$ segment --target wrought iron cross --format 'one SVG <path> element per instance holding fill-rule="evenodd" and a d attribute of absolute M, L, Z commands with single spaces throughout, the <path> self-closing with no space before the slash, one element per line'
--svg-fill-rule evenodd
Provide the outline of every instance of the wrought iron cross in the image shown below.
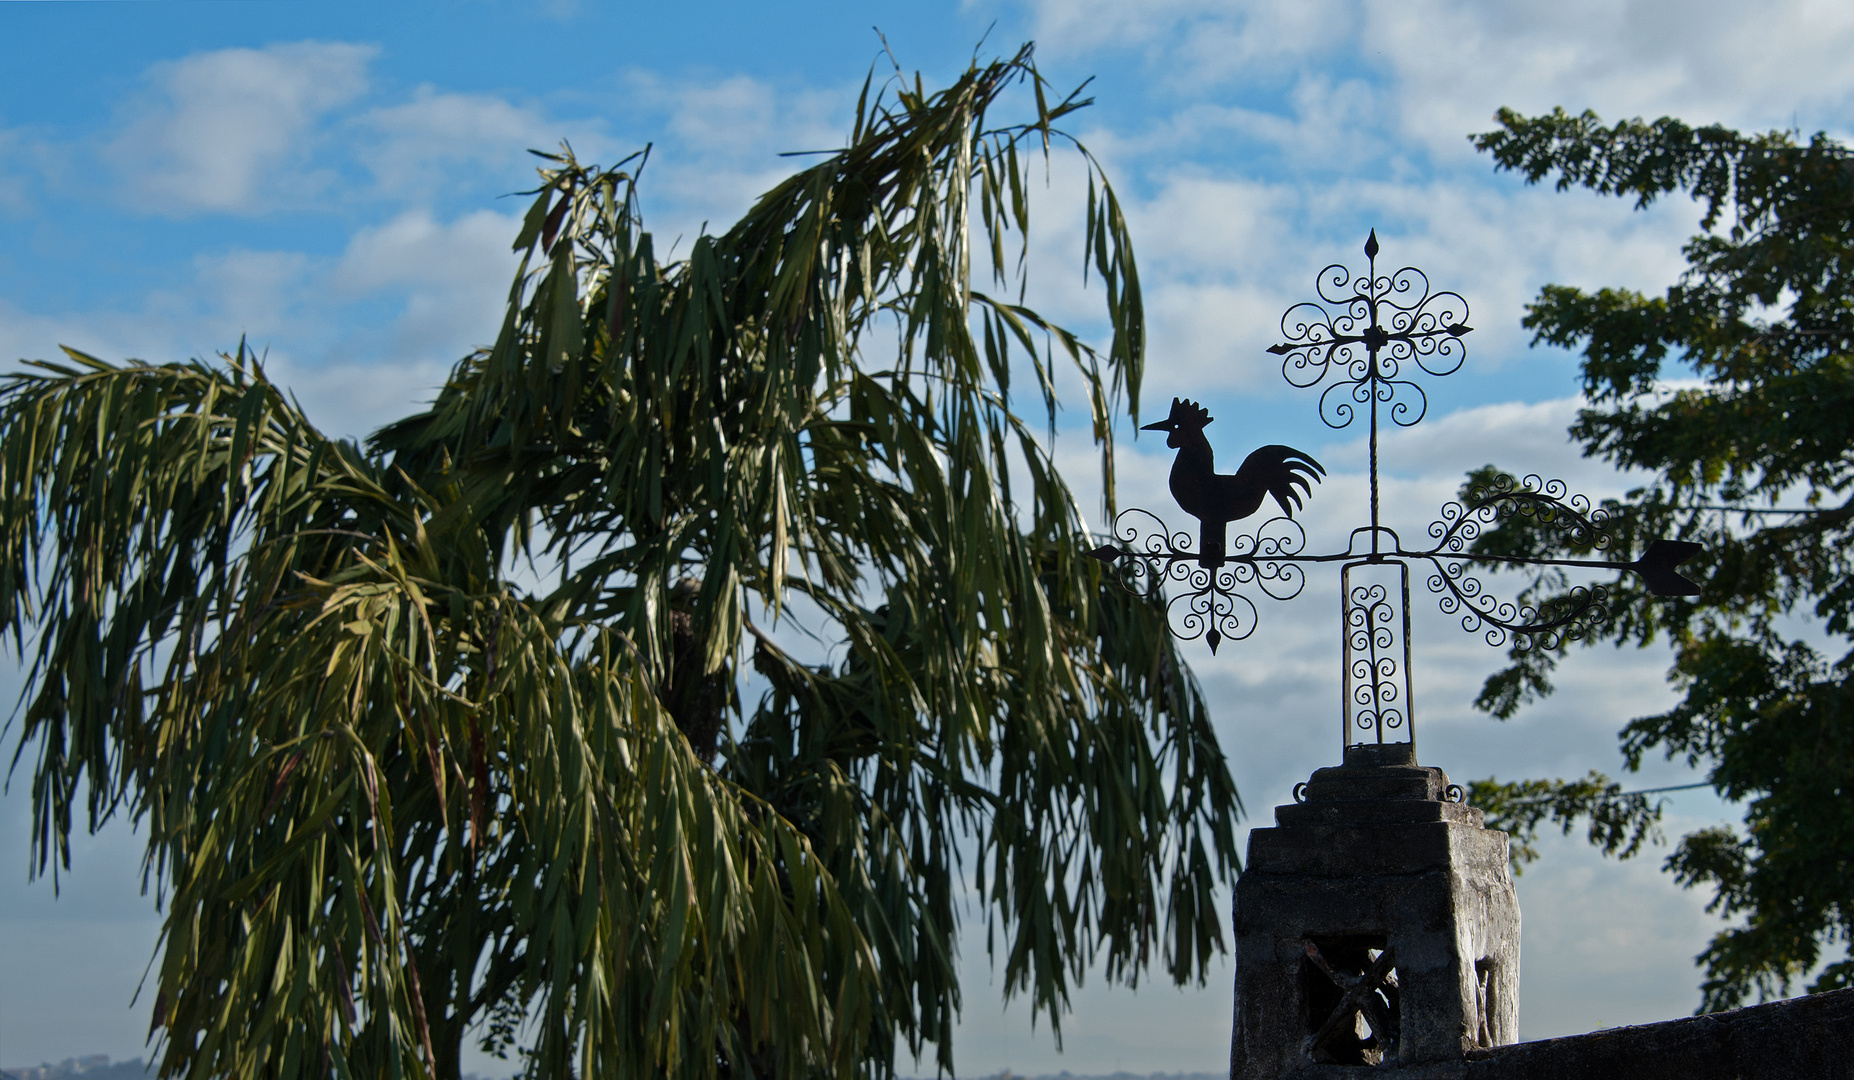
<path fill-rule="evenodd" d="M 1409 650 L 1410 562 L 1428 562 L 1427 587 L 1467 631 L 1483 633 L 1488 645 L 1552 646 L 1584 636 L 1607 618 L 1608 592 L 1602 584 L 1579 586 L 1547 609 L 1498 599 L 1468 572 L 1470 566 L 1537 565 L 1617 569 L 1635 572 L 1657 596 L 1695 595 L 1700 589 L 1674 569 L 1699 551 L 1699 544 L 1656 538 L 1637 559 L 1553 559 L 1493 554 L 1473 549 L 1482 532 L 1520 515 L 1556 529 L 1575 547 L 1604 553 L 1611 547 L 1608 512 L 1555 480 L 1502 476 L 1445 505 L 1427 530 L 1430 546 L 1410 549 L 1380 520 L 1379 421 L 1410 428 L 1425 418 L 1429 401 L 1415 375 L 1448 376 L 1465 362 L 1468 304 L 1458 292 L 1432 292 L 1427 276 L 1413 266 L 1380 275 L 1375 261 L 1380 249 L 1374 230 L 1364 246 L 1368 271 L 1357 277 L 1339 263 L 1324 268 L 1317 279 L 1318 301 L 1295 304 L 1281 318 L 1284 341 L 1271 347 L 1289 384 L 1306 389 L 1324 384 L 1318 414 L 1329 429 L 1348 429 L 1361 413 L 1368 418 L 1370 523 L 1352 530 L 1344 550 L 1307 554 L 1305 531 L 1291 516 L 1324 470 L 1306 454 L 1285 446 L 1263 447 L 1233 475 L 1215 474 L 1202 429 L 1212 418 L 1196 403 L 1175 400 L 1171 418 L 1147 428 L 1168 431 L 1168 445 L 1179 450 L 1170 486 L 1183 508 L 1201 521 L 1197 542 L 1150 511 L 1130 507 L 1113 520 L 1113 540 L 1089 553 L 1118 567 L 1123 585 L 1165 599 L 1173 632 L 1184 641 L 1204 637 L 1214 654 L 1224 640 L 1250 637 L 1259 613 L 1250 593 L 1288 601 L 1305 589 L 1305 563 L 1341 564 L 1345 746 L 1368 742 L 1413 742 Z M 1228 543 L 1226 525 L 1255 513 L 1270 494 L 1283 512 Z"/>

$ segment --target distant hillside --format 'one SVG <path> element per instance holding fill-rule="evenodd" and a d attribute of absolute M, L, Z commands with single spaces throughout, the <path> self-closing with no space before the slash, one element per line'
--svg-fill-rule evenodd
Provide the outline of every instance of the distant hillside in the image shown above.
<path fill-rule="evenodd" d="M 146 1065 L 138 1058 L 111 1064 L 108 1055 L 91 1055 L 85 1057 L 67 1059 L 57 1064 L 46 1063 L 36 1066 L 11 1066 L 0 1069 L 0 1080 L 63 1080 L 80 1076 L 85 1080 L 142 1080 L 153 1075 L 153 1063 Z"/>
<path fill-rule="evenodd" d="M 1109 1074 L 1078 1074 L 1065 1070 L 1057 1074 L 1032 1077 L 1006 1070 L 976 1080 L 1229 1080 L 1227 1072 L 1211 1073 L 1170 1073 L 1156 1072 L 1147 1074 L 1122 1071 Z M 923 1077 L 918 1080 L 934 1080 L 934 1077 Z"/>
<path fill-rule="evenodd" d="M 0 1080 L 63 1080 L 80 1077 L 84 1080 L 145 1080 L 154 1074 L 154 1064 L 144 1065 L 140 1058 L 111 1063 L 107 1055 L 92 1055 L 87 1057 L 67 1059 L 61 1063 L 0 1068 Z M 1122 1071 L 1109 1074 L 1078 1074 L 1065 1070 L 1057 1074 L 1029 1077 L 1006 1070 L 979 1080 L 1228 1080 L 1227 1073 L 1161 1073 L 1139 1074 Z M 469 1074 L 464 1080 L 481 1080 L 474 1074 Z M 920 1080 L 936 1080 L 932 1076 Z"/>
<path fill-rule="evenodd" d="M 67 1059 L 57 1064 L 43 1064 L 36 1066 L 13 1066 L 0 1068 L 0 1080 L 66 1080 L 71 1077 L 86 1080 L 146 1080 L 154 1075 L 155 1065 L 151 1062 L 145 1066 L 140 1058 L 111 1063 L 108 1055 L 91 1055 L 85 1057 Z M 469 1072 L 462 1080 L 485 1080 L 477 1074 Z"/>

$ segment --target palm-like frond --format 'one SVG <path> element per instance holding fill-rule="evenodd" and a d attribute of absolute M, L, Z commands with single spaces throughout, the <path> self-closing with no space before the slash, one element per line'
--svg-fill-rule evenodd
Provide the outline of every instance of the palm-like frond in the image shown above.
<path fill-rule="evenodd" d="M 148 822 L 152 872 L 172 892 L 156 999 L 168 1075 L 455 1075 L 467 1027 L 499 1037 L 526 1014 L 537 1075 L 884 1073 L 931 1041 L 946 1066 L 959 999 L 951 951 L 964 866 L 1005 939 L 1006 980 L 1057 1022 L 1072 981 L 1100 955 L 1111 977 L 1133 979 L 1161 951 L 1174 979 L 1198 976 L 1219 938 L 1210 890 L 1234 865 L 1235 796 L 1196 684 L 1173 652 L 1158 611 L 1103 585 L 1076 502 L 1009 388 L 1014 367 L 1031 371 L 1042 424 L 1054 428 L 1061 355 L 1079 372 L 1110 477 L 1112 404 L 1139 384 L 1143 326 L 1131 249 L 1116 199 L 1089 157 L 1088 262 L 1106 290 L 1113 341 L 1106 351 L 972 286 L 974 251 L 1005 290 L 1021 271 L 1005 244 L 1029 228 L 1025 144 L 1046 153 L 1075 97 L 1050 106 L 1027 53 L 974 68 L 945 92 L 864 93 L 850 145 L 777 186 L 727 233 L 699 238 L 685 261 L 661 263 L 636 211 L 634 169 L 601 170 L 553 155 L 516 247 L 526 255 L 497 344 L 461 363 L 431 409 L 382 430 L 366 449 L 320 436 L 242 350 L 224 365 L 110 366 L 87 357 L 14 377 L 0 403 L 0 613 L 37 660 L 19 746 L 31 750 L 40 859 L 60 858 L 85 784 L 91 823 L 119 808 Z M 778 623 L 801 609 L 837 652 L 822 668 L 783 649 Z M 1033 121 L 991 128 L 986 115 L 1013 85 L 1035 97 Z M 506 569 L 519 554 L 559 567 L 542 591 L 516 588 Z"/>
<path fill-rule="evenodd" d="M 203 366 L 113 368 L 91 359 L 14 381 L 3 416 L 10 455 L 4 480 L 11 627 L 39 624 L 39 666 L 20 744 L 39 746 L 33 801 L 42 859 L 62 851 L 79 785 L 88 782 L 92 822 L 121 805 L 150 827 L 150 860 L 171 894 L 156 1006 L 169 1075 L 455 1075 L 461 1027 L 505 1002 L 537 1006 L 544 1054 L 560 1064 L 581 1056 L 602 1075 L 713 1063 L 712 1031 L 731 1033 L 738 1018 L 783 1031 L 784 1066 L 852 1061 L 870 1008 L 853 995 L 874 965 L 801 833 L 699 765 L 670 725 L 624 636 L 520 596 L 496 579 L 480 527 L 442 493 L 388 494 L 381 466 L 317 433 L 242 354 L 226 374 Z M 43 548 L 55 552 L 46 571 L 27 574 Z"/>

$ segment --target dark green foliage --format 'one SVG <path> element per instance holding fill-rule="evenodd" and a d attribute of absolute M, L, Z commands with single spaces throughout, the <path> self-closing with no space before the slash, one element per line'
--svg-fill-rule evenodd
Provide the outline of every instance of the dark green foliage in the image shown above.
<path fill-rule="evenodd" d="M 974 289 L 973 260 L 1003 289 L 1020 289 L 1028 190 L 1076 97 L 1051 102 L 1026 50 L 931 94 L 903 81 L 860 101 L 850 143 L 769 191 L 738 224 L 664 263 L 636 211 L 636 160 L 604 170 L 551 154 L 515 248 L 524 256 L 495 345 L 460 362 L 433 405 L 355 446 L 319 434 L 242 349 L 222 364 L 42 364 L 9 380 L 0 403 L 0 625 L 35 662 L 18 745 L 31 768 L 40 868 L 66 860 L 74 817 L 125 813 L 147 829 L 151 875 L 170 898 L 154 989 L 165 1076 L 454 1078 L 466 1038 L 501 1051 L 520 1038 L 534 1077 L 885 1075 L 927 1046 L 945 1069 L 960 997 L 952 959 L 963 880 L 999 936 L 1006 983 L 1054 1024 L 1087 963 L 1130 983 L 1157 961 L 1179 983 L 1199 977 L 1221 944 L 1212 890 L 1234 870 L 1237 800 L 1201 694 L 1154 607 L 1105 583 L 1075 501 L 1037 435 L 1055 425 L 1054 364 L 1076 365 L 1107 469 L 1119 395 L 1138 392 L 1144 332 L 1132 252 L 1116 198 L 1091 160 L 1086 249 L 1115 337 L 1101 354 L 1029 310 Z M 1013 85 L 1035 105 L 1028 121 L 993 127 L 987 115 Z M 830 648 L 821 667 L 780 647 L 796 623 Z M 549 568 L 532 591 L 513 568 Z M 1012 396 L 1013 365 L 1036 383 Z"/>
<path fill-rule="evenodd" d="M 1685 699 L 1667 714 L 1633 720 L 1620 733 L 1629 768 L 1656 752 L 1705 768 L 1717 792 L 1746 806 L 1742 829 L 1706 829 L 1683 838 L 1666 865 L 1684 885 L 1713 887 L 1712 908 L 1736 920 L 1705 950 L 1704 1010 L 1784 993 L 1854 934 L 1854 767 L 1854 652 L 1833 660 L 1799 636 L 1798 621 L 1811 622 L 1845 649 L 1854 630 L 1854 252 L 1854 155 L 1822 134 L 1803 144 L 1783 131 L 1756 136 L 1668 119 L 1603 126 L 1593 114 L 1526 117 L 1502 110 L 1499 130 L 1475 137 L 1504 169 L 1649 203 L 1665 194 L 1687 191 L 1705 204 L 1704 230 L 1684 247 L 1689 270 L 1661 296 L 1548 285 L 1527 311 L 1536 342 L 1582 349 L 1586 408 L 1571 431 L 1591 455 L 1654 474 L 1655 482 L 1608 506 L 1617 521 L 1615 552 L 1633 555 L 1657 535 L 1697 541 L 1705 550 L 1681 571 L 1704 585 L 1696 599 L 1652 600 L 1629 575 L 1614 585 L 1610 620 L 1592 640 L 1645 643 L 1665 633 L 1677 649 L 1673 678 Z M 1563 825 L 1592 814 L 1591 839 L 1610 853 L 1631 855 L 1659 813 L 1653 805 L 1604 799 L 1595 775 L 1585 783 L 1480 784 L 1478 794 L 1510 809 L 1516 797 L 1548 798 L 1502 818 L 1528 838 L 1546 814 Z M 1502 717 L 1549 691 L 1561 650 L 1514 651 L 1512 666 L 1490 679 L 1478 704 Z M 1556 536 L 1515 519 L 1489 540 L 1514 551 L 1557 552 Z M 1839 960 L 1808 985 L 1813 992 L 1854 984 L 1854 966 Z M 1547 574 L 1533 584 L 1537 599 L 1563 591 L 1563 578 Z"/>
<path fill-rule="evenodd" d="M 1587 839 L 1608 854 L 1626 858 L 1636 855 L 1644 843 L 1660 840 L 1659 824 L 1663 806 L 1644 795 L 1624 793 L 1620 784 L 1593 769 L 1586 778 L 1575 780 L 1532 780 L 1504 783 L 1491 780 L 1472 781 L 1468 786 L 1468 802 L 1486 811 L 1488 826 L 1508 832 L 1513 836 L 1512 858 L 1515 874 L 1540 856 L 1532 844 L 1541 825 L 1549 821 L 1568 836 L 1578 820 L 1588 820 Z"/>

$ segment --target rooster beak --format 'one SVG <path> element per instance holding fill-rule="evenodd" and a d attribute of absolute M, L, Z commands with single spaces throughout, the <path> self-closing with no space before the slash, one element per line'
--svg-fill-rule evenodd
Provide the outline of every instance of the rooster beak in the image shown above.
<path fill-rule="evenodd" d="M 1172 429 L 1172 423 L 1169 421 L 1159 422 L 1142 426 L 1139 430 L 1160 431 L 1170 432 Z"/>

